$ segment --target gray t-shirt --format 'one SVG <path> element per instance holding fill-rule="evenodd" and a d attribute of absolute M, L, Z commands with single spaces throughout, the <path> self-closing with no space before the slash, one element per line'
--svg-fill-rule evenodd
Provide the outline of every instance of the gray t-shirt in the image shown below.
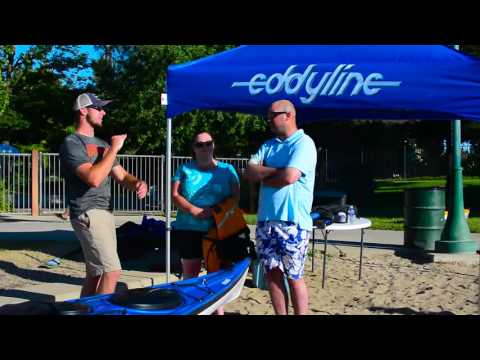
<path fill-rule="evenodd" d="M 102 160 L 104 152 L 109 146 L 105 141 L 95 137 L 91 137 L 79 134 L 74 134 L 66 137 L 60 148 L 60 158 L 66 182 L 66 197 L 70 210 L 71 217 L 77 217 L 81 214 L 91 209 L 98 209 L 111 210 L 111 175 L 107 176 L 100 186 L 96 188 L 90 186 L 79 178 L 75 172 L 78 167 L 85 163 L 90 163 L 95 164 Z M 119 165 L 116 159 L 112 167 Z"/>

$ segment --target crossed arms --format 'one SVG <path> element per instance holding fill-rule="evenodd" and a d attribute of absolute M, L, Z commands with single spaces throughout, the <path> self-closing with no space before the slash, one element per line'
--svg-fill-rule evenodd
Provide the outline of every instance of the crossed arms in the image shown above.
<path fill-rule="evenodd" d="M 302 173 L 297 169 L 292 167 L 280 168 L 276 168 L 264 166 L 260 163 L 260 164 L 249 163 L 247 169 L 247 179 L 254 182 L 261 182 L 269 186 L 279 188 L 290 185 L 296 182 L 301 177 Z"/>

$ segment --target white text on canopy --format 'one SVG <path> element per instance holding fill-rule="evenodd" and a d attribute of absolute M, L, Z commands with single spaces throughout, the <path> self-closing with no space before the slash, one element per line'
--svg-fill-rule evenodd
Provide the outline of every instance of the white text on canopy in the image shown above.
<path fill-rule="evenodd" d="M 270 95 L 273 95 L 283 91 L 288 95 L 297 95 L 303 87 L 308 96 L 303 96 L 299 99 L 305 104 L 310 104 L 319 96 L 340 96 L 344 94 L 347 88 L 351 88 L 350 96 L 354 96 L 359 95 L 362 90 L 366 96 L 371 96 L 376 94 L 387 87 L 399 87 L 402 81 L 383 81 L 384 77 L 382 73 L 371 73 L 365 77 L 361 73 L 348 71 L 356 65 L 354 64 L 341 64 L 337 66 L 333 72 L 325 72 L 320 79 L 319 73 L 314 71 L 316 65 L 312 64 L 307 67 L 303 73 L 293 72 L 298 65 L 292 65 L 283 73 L 275 73 L 268 77 L 262 73 L 258 73 L 252 76 L 249 82 L 234 82 L 231 87 L 248 87 L 250 95 L 254 96 L 259 94 L 263 91 Z"/>

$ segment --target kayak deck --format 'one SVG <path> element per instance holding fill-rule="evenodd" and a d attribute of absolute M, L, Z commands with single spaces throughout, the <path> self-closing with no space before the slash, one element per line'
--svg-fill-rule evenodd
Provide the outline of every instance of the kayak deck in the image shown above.
<path fill-rule="evenodd" d="M 112 294 L 87 297 L 56 304 L 57 311 L 61 314 L 70 315 L 181 315 L 210 314 L 217 308 L 230 302 L 239 296 L 247 275 L 250 262 L 249 257 L 226 269 L 196 278 L 176 282 L 157 285 L 151 287 L 129 290 Z"/>

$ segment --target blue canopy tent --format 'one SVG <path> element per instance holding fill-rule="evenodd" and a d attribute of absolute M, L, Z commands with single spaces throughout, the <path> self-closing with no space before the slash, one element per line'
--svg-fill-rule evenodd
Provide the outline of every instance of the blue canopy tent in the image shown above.
<path fill-rule="evenodd" d="M 438 120 L 468 119 L 480 122 L 480 59 L 442 45 L 256 45 L 243 46 L 184 64 L 169 66 L 167 76 L 167 202 L 166 220 L 167 226 L 167 282 L 169 273 L 170 236 L 171 128 L 172 117 L 197 109 L 208 109 L 256 114 L 265 114 L 269 105 L 278 99 L 288 99 L 296 106 L 298 124 L 325 120 L 356 119 L 405 119 Z"/>
<path fill-rule="evenodd" d="M 171 118 L 182 113 L 197 109 L 210 109 L 241 112 L 264 115 L 270 102 L 286 97 L 296 105 L 299 122 L 339 119 L 441 119 L 450 120 L 458 118 L 480 120 L 480 60 L 445 46 L 412 46 L 400 45 L 300 46 L 270 45 L 266 46 L 243 46 L 218 54 L 184 64 L 169 66 L 167 79 L 168 89 L 168 101 L 167 116 Z"/>
<path fill-rule="evenodd" d="M 0 144 L 0 153 L 18 154 L 21 152 L 15 147 L 8 144 Z"/>

